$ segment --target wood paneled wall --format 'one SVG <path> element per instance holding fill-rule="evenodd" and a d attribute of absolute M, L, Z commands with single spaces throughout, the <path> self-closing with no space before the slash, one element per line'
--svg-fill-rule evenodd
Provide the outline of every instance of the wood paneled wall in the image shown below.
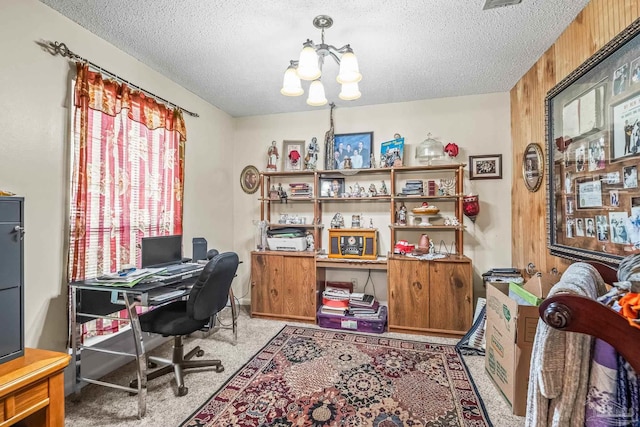
<path fill-rule="evenodd" d="M 625 28 L 640 16 L 640 0 L 592 0 L 537 62 L 517 83 L 510 93 L 513 154 L 512 213 L 512 265 L 524 269 L 529 263 L 533 263 L 537 271 L 548 272 L 554 267 L 563 272 L 570 261 L 549 255 L 546 236 L 546 180 L 538 191 L 534 193 L 529 192 L 525 186 L 522 175 L 522 159 L 525 147 L 532 142 L 540 144 L 545 152 L 545 121 L 544 100 L 548 91 Z"/>

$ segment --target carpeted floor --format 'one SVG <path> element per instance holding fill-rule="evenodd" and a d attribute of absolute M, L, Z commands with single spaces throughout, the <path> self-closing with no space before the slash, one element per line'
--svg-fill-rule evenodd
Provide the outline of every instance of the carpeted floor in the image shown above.
<path fill-rule="evenodd" d="M 147 405 L 147 415 L 141 420 L 137 419 L 137 398 L 119 390 L 92 385 L 83 388 L 81 401 L 73 402 L 67 397 L 65 425 L 69 427 L 103 426 L 177 426 L 184 422 L 219 389 L 232 376 L 284 327 L 290 325 L 318 328 L 314 325 L 250 318 L 244 309 L 240 311 L 237 345 L 233 345 L 233 335 L 230 329 L 220 329 L 207 338 L 192 338 L 185 340 L 186 349 L 199 344 L 205 351 L 205 357 L 221 358 L 226 370 L 220 374 L 210 370 L 188 373 L 184 379 L 190 393 L 184 397 L 175 397 L 175 382 L 170 375 L 152 381 L 148 384 Z M 484 358 L 480 356 L 465 356 L 464 360 L 487 410 L 490 419 L 494 426 L 515 427 L 524 425 L 524 418 L 512 415 L 509 408 L 484 371 Z M 458 340 L 437 337 L 388 333 L 371 336 L 405 339 L 415 341 L 454 345 Z M 134 377 L 134 365 L 130 364 L 104 378 L 125 385 Z M 172 346 L 168 343 L 156 348 L 152 353 L 169 357 Z M 227 308 L 221 317 L 222 323 L 230 323 L 230 314 Z"/>
<path fill-rule="evenodd" d="M 454 346 L 327 330 L 294 326 L 286 326 L 206 403 L 185 423 L 184 427 L 243 426 L 275 426 L 280 427 L 300 425 L 319 426 L 419 426 L 436 425 L 489 426 L 483 405 Z"/>

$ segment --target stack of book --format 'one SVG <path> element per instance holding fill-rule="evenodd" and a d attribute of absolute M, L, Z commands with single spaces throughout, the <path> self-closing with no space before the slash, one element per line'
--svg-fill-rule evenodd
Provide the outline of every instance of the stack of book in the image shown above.
<path fill-rule="evenodd" d="M 330 286 L 327 286 L 323 292 L 322 298 L 323 304 L 320 310 L 323 314 L 343 316 L 346 315 L 349 309 L 350 293 L 348 289 Z"/>
<path fill-rule="evenodd" d="M 312 197 L 312 190 L 310 185 L 306 183 L 289 183 L 290 191 L 290 198 L 308 198 Z"/>
<path fill-rule="evenodd" d="M 484 282 L 512 282 L 520 284 L 524 282 L 522 275 L 520 270 L 516 268 L 492 268 L 492 269 L 482 274 Z"/>
<path fill-rule="evenodd" d="M 423 196 L 423 180 L 407 180 L 405 185 L 402 189 L 402 195 L 407 196 Z"/>
<path fill-rule="evenodd" d="M 348 314 L 358 318 L 373 319 L 377 319 L 380 315 L 381 306 L 374 296 L 372 295 L 361 293 L 351 293 L 349 300 Z"/>

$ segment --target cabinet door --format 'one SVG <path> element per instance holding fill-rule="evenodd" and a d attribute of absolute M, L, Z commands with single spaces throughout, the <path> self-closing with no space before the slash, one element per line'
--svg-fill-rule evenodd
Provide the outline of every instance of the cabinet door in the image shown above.
<path fill-rule="evenodd" d="M 311 257 L 286 257 L 285 255 L 284 260 L 282 281 L 284 314 L 295 317 L 299 316 L 310 319 L 315 319 L 316 311 L 316 300 L 315 291 L 316 285 L 315 260 Z"/>
<path fill-rule="evenodd" d="M 430 263 L 430 301 L 431 307 L 429 319 L 430 329 L 438 329 L 465 333 L 471 327 L 472 313 L 472 293 L 471 262 L 458 262 L 436 261 Z"/>
<path fill-rule="evenodd" d="M 283 256 L 278 255 L 253 254 L 251 268 L 252 284 L 251 303 L 252 313 L 263 314 L 283 314 L 283 299 L 285 296 L 282 292 Z"/>
<path fill-rule="evenodd" d="M 429 327 L 429 272 L 428 263 L 424 261 L 389 259 L 388 264 L 389 316 L 389 328 L 423 329 Z"/>

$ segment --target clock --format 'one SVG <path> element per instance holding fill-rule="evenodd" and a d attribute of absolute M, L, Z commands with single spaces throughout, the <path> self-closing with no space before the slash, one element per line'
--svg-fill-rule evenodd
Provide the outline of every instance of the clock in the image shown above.
<path fill-rule="evenodd" d="M 377 259 L 377 229 L 329 229 L 329 258 L 342 258 L 365 259 Z"/>

